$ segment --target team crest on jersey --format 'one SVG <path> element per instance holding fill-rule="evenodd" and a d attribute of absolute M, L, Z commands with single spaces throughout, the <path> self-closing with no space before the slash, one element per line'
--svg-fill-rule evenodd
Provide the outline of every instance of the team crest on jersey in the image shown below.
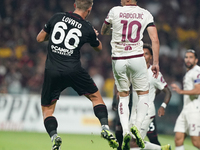
<path fill-rule="evenodd" d="M 132 50 L 132 47 L 129 45 L 125 47 L 125 50 Z"/>

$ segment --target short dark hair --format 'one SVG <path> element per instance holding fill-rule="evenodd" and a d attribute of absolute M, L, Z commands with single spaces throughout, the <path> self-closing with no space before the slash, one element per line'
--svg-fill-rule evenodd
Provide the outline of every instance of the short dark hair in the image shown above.
<path fill-rule="evenodd" d="M 93 2 L 93 0 L 75 0 L 76 7 L 81 10 L 84 10 L 85 11 L 92 6 Z"/>
<path fill-rule="evenodd" d="M 153 55 L 152 48 L 150 44 L 145 43 L 144 45 L 143 43 L 143 50 L 145 48 L 149 50 L 150 54 Z"/>
<path fill-rule="evenodd" d="M 190 53 L 189 52 L 194 54 L 195 58 L 197 59 L 198 58 L 197 55 L 196 51 L 192 49 L 188 49 L 186 52 L 186 53 Z"/>

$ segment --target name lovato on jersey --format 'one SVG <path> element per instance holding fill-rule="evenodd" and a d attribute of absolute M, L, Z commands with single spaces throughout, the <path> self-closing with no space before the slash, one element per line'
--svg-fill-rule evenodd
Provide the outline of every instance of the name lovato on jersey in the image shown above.
<path fill-rule="evenodd" d="M 78 28 L 79 30 L 82 26 L 82 24 L 68 17 L 64 16 L 62 19 L 62 21 L 71 25 Z"/>
<path fill-rule="evenodd" d="M 120 18 L 124 18 L 129 19 L 127 18 L 139 19 L 143 19 L 143 15 L 145 14 L 141 13 L 122 13 L 120 12 L 119 16 Z"/>

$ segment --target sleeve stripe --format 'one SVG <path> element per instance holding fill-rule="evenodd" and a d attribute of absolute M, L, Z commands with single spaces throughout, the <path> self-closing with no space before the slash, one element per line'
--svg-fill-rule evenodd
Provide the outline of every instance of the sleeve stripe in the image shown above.
<path fill-rule="evenodd" d="M 110 23 L 106 21 L 103 22 L 108 25 L 110 24 Z"/>
<path fill-rule="evenodd" d="M 195 81 L 194 79 L 194 83 L 200 83 L 200 79 L 196 79 Z"/>
<path fill-rule="evenodd" d="M 146 28 L 150 26 L 156 27 L 154 26 L 156 25 L 152 22 L 153 23 L 149 23 Z"/>

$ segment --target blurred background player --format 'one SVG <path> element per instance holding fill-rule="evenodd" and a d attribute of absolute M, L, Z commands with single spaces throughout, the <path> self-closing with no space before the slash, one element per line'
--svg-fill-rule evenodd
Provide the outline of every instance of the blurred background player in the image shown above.
<path fill-rule="evenodd" d="M 154 100 L 156 95 L 161 91 L 165 93 L 164 101 L 161 106 L 158 110 L 158 116 L 160 117 L 164 115 L 165 113 L 165 109 L 170 100 L 171 96 L 171 92 L 168 87 L 161 73 L 159 71 L 159 75 L 158 78 L 154 78 L 151 69 L 151 63 L 153 55 L 151 46 L 148 44 L 144 44 L 143 46 L 144 54 L 146 62 L 148 68 L 149 78 L 149 82 L 150 86 L 149 95 L 150 100 L 149 107 L 147 114 L 141 128 L 141 134 L 143 138 L 147 135 L 149 139 L 150 143 L 145 141 L 145 148 L 143 149 L 156 149 L 160 150 L 160 149 L 164 150 L 168 150 L 170 149 L 170 145 L 159 146 L 160 142 L 158 141 L 155 118 L 155 111 Z M 115 134 L 119 144 L 118 150 L 121 150 L 120 146 L 122 142 L 122 130 L 120 122 L 117 122 L 118 119 L 119 121 L 119 118 L 117 118 L 116 123 Z M 136 103 L 133 103 L 132 112 L 130 118 L 132 125 L 131 123 L 130 128 L 135 121 L 136 110 Z M 117 106 L 117 101 L 118 97 L 117 90 L 114 90 L 113 105 L 113 109 L 116 110 Z M 134 150 L 138 150 L 142 148 L 136 148 L 137 146 L 134 140 L 131 143 L 131 149 Z M 131 94 L 133 95 L 134 102 L 138 100 L 137 95 L 135 91 L 134 90 Z M 130 97 L 130 101 L 132 101 L 132 97 Z M 148 130 L 149 134 L 146 134 Z"/>
<path fill-rule="evenodd" d="M 183 79 L 183 90 L 182 90 L 175 84 L 171 84 L 173 90 L 180 94 L 184 95 L 184 99 L 183 108 L 176 121 L 175 128 L 174 126 L 175 138 L 175 146 L 176 146 L 175 150 L 184 150 L 184 140 L 188 134 L 190 136 L 192 143 L 196 148 L 200 149 L 200 96 L 199 98 L 200 92 L 200 66 L 197 65 L 198 60 L 197 55 L 195 51 L 191 49 L 190 49 L 186 51 L 184 60 L 187 71 Z"/>
<path fill-rule="evenodd" d="M 119 103 L 118 107 L 119 115 L 121 123 L 123 130 L 123 140 L 122 149 L 129 149 L 129 143 L 131 139 L 130 133 L 132 132 L 136 137 L 136 141 L 139 147 L 144 148 L 144 142 L 140 134 L 140 128 L 147 112 L 148 108 L 149 96 L 148 74 L 144 56 L 142 39 L 144 30 L 147 29 L 152 45 L 154 55 L 153 62 L 152 70 L 155 78 L 159 77 L 158 76 L 159 70 L 159 41 L 156 26 L 155 28 L 153 17 L 150 12 L 138 6 L 136 0 L 121 0 L 121 6 L 114 7 L 110 10 L 101 30 L 101 35 L 107 35 L 112 34 L 111 47 L 112 45 L 112 67 L 115 80 L 116 87 L 119 92 Z M 129 98 L 129 89 L 131 83 L 133 88 L 137 93 L 139 98 L 139 102 L 137 104 L 137 112 L 136 121 L 135 125 L 131 128 L 131 132 L 129 128 L 129 115 L 130 113 L 128 108 Z M 112 27 L 112 33 L 110 32 Z"/>
<path fill-rule="evenodd" d="M 89 22 L 85 21 L 85 18 L 90 14 L 93 4 L 93 0 L 75 0 L 74 6 L 75 10 L 74 12 L 58 13 L 54 15 L 40 32 L 37 37 L 37 42 L 42 42 L 49 39 L 48 46 L 48 53 L 45 68 L 44 82 L 43 85 L 41 101 L 43 117 L 44 119 L 44 125 L 53 143 L 52 150 L 59 150 L 62 142 L 61 137 L 57 135 L 57 130 L 58 124 L 56 119 L 53 115 L 55 109 L 56 103 L 59 98 L 60 94 L 64 89 L 68 87 L 72 87 L 79 95 L 85 95 L 92 102 L 95 115 L 99 120 L 102 126 L 102 130 L 101 135 L 108 141 L 110 146 L 114 148 L 118 147 L 118 144 L 112 133 L 110 131 L 108 125 L 108 114 L 107 109 L 96 85 L 86 70 L 81 67 L 80 56 L 80 49 L 84 43 L 89 43 L 97 51 L 102 51 L 102 46 L 101 42 L 97 39 L 98 33 L 92 26 Z"/>

